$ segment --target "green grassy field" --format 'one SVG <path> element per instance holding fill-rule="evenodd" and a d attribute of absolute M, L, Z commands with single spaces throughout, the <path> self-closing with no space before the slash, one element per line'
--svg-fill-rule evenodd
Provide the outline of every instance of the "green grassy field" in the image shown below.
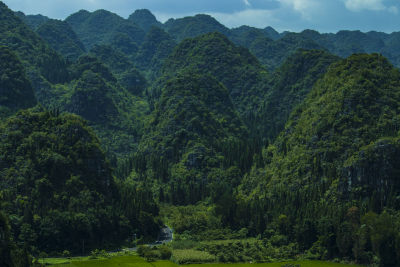
<path fill-rule="evenodd" d="M 220 263 L 208 264 L 196 264 L 188 265 L 186 266 L 195 267 L 280 267 L 286 263 L 278 262 L 280 263 L 262 263 L 258 264 L 246 263 L 221 264 Z M 299 264 L 303 267 L 361 267 L 360 265 L 356 265 L 344 264 L 327 262 L 317 261 L 299 261 L 297 262 L 289 262 L 292 264 Z"/>
<path fill-rule="evenodd" d="M 169 261 L 159 261 L 150 263 L 141 258 L 137 256 L 116 256 L 118 257 L 113 257 L 109 259 L 102 259 L 88 260 L 90 259 L 82 260 L 76 260 L 74 259 L 68 262 L 66 258 L 60 265 L 60 262 L 54 262 L 53 259 L 47 259 L 45 262 L 51 266 L 58 267 L 175 267 L 179 266 Z"/>
<path fill-rule="evenodd" d="M 168 261 L 159 261 L 150 263 L 146 261 L 138 256 L 117 256 L 109 259 L 100 259 L 90 260 L 87 258 L 74 259 L 70 260 L 66 259 L 46 259 L 46 263 L 50 266 L 57 267 L 178 267 L 178 265 L 172 262 Z M 286 263 L 263 263 L 259 264 L 245 263 L 227 264 L 213 263 L 211 264 L 198 264 L 182 265 L 180 266 L 195 267 L 280 267 Z M 327 262 L 315 261 L 301 261 L 297 262 L 290 262 L 293 264 L 301 264 L 301 267 L 361 267 L 358 265 L 351 265 Z"/>

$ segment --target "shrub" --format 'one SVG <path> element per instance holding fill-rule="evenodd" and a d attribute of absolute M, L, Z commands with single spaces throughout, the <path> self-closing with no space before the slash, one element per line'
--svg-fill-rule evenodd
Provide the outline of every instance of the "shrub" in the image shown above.
<path fill-rule="evenodd" d="M 138 255 L 144 258 L 148 261 L 154 261 L 160 258 L 159 254 L 156 247 L 155 246 L 153 250 L 151 247 L 143 245 L 140 245 L 137 250 Z"/>
<path fill-rule="evenodd" d="M 90 257 L 90 259 L 103 258 L 108 258 L 111 256 L 104 250 L 94 249 L 96 250 L 91 251 L 89 259 Z"/>
<path fill-rule="evenodd" d="M 164 260 L 169 260 L 171 258 L 172 254 L 172 250 L 168 247 L 164 245 L 162 246 L 160 246 L 158 250 L 160 255 L 160 258 Z"/>
<path fill-rule="evenodd" d="M 69 258 L 71 256 L 70 251 L 66 250 L 64 250 L 62 254 L 64 256 L 62 257 Z"/>

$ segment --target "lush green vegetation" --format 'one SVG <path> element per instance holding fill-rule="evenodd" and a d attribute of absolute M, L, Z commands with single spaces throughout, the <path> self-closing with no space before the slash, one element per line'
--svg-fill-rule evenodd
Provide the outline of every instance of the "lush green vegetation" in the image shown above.
<path fill-rule="evenodd" d="M 186 69 L 193 69 L 201 74 L 211 75 L 224 84 L 228 90 L 235 106 L 241 116 L 246 119 L 246 122 L 254 108 L 260 103 L 265 93 L 265 84 L 267 84 L 269 76 L 267 72 L 250 52 L 242 47 L 237 47 L 223 35 L 219 33 L 210 33 L 196 38 L 183 40 L 165 62 L 163 74 L 170 77 Z"/>
<path fill-rule="evenodd" d="M 398 199 L 399 185 L 397 177 L 397 166 L 393 162 L 397 152 L 398 131 L 396 127 L 397 109 L 399 98 L 399 71 L 395 69 L 380 55 L 355 55 L 332 66 L 323 78 L 317 82 L 305 101 L 292 114 L 285 128 L 273 145 L 269 146 L 264 155 L 267 162 L 264 173 L 255 169 L 244 180 L 237 197 L 239 201 L 249 195 L 247 205 L 257 213 L 237 214 L 241 218 L 252 218 L 246 223 L 251 223 L 255 232 L 264 232 L 267 236 L 275 232 L 296 238 L 300 245 L 321 257 L 353 257 L 361 262 L 372 262 L 372 252 L 381 257 L 382 264 L 386 266 L 395 265 L 397 261 L 395 254 L 385 255 L 379 253 L 380 246 L 395 246 L 398 235 L 391 235 L 390 239 L 383 231 L 376 235 L 360 229 L 372 227 L 368 222 L 370 217 L 376 223 L 381 220 L 385 220 L 385 232 L 397 232 L 399 225 L 395 223 L 399 212 L 382 210 L 389 208 L 398 209 Z M 385 251 L 396 251 L 388 248 L 380 248 Z M 275 230 L 271 226 L 277 223 Z"/>
<path fill-rule="evenodd" d="M 91 13 L 84 10 L 82 10 L 66 18 L 66 22 L 70 25 L 82 42 L 87 50 L 89 50 L 96 44 L 112 44 L 115 37 L 120 34 L 123 34 L 128 37 L 131 42 L 134 42 L 139 45 L 143 40 L 145 33 L 141 28 L 131 21 L 124 19 L 115 14 L 105 10 L 99 10 Z"/>
<path fill-rule="evenodd" d="M 198 15 L 191 17 L 187 17 L 179 19 L 171 19 L 167 21 L 164 25 L 164 27 L 168 33 L 172 35 L 177 41 L 181 41 L 187 38 L 194 37 L 208 33 L 217 32 L 221 33 L 226 35 L 230 30 L 227 28 L 212 17 L 208 15 Z"/>
<path fill-rule="evenodd" d="M 115 75 L 121 74 L 133 67 L 133 62 L 123 53 L 118 50 L 117 50 L 110 46 L 106 45 L 96 45 L 90 50 L 90 54 L 97 58 L 110 69 L 111 72 Z"/>
<path fill-rule="evenodd" d="M 172 257 L 173 261 L 149 259 L 145 259 L 136 255 L 135 253 L 124 251 L 126 252 L 108 253 L 101 255 L 87 257 L 61 258 L 51 258 L 41 259 L 39 262 L 52 266 L 57 266 L 61 267 L 66 266 L 106 266 L 148 266 L 173 267 L 182 266 L 181 264 L 177 263 L 176 260 L 182 260 L 182 263 L 187 262 L 183 266 L 192 266 L 196 267 L 201 266 L 217 266 L 248 267 L 246 266 L 265 267 L 302 266 L 309 267 L 320 266 L 324 267 L 361 266 L 343 263 L 316 261 L 305 260 L 293 261 L 281 261 L 266 263 L 258 263 L 254 262 L 250 263 L 224 263 L 212 262 L 215 258 L 204 252 L 188 250 L 176 250 L 174 255 Z M 194 264 L 195 261 L 201 260 L 202 264 Z M 149 249 L 149 251 L 157 251 L 160 249 Z M 206 264 L 207 260 L 213 263 Z"/>
<path fill-rule="evenodd" d="M 343 267 L 348 266 L 348 267 L 352 266 L 354 267 L 358 265 L 356 265 L 336 263 L 317 261 L 295 261 L 293 262 L 286 262 L 268 263 L 254 264 L 250 263 L 244 264 L 205 264 L 199 265 L 193 264 L 188 266 L 195 267 L 205 267 L 209 266 L 216 267 L 249 267 L 275 267 L 290 266 L 294 266 L 298 265 L 302 267 Z"/>
<path fill-rule="evenodd" d="M 35 31 L 36 29 L 47 21 L 49 20 L 49 18 L 45 16 L 39 14 L 35 15 L 26 15 L 22 12 L 20 11 L 18 11 L 14 14 L 18 17 L 27 25 Z"/>
<path fill-rule="evenodd" d="M 160 200 L 180 204 L 194 203 L 210 195 L 210 186 L 219 184 L 223 181 L 227 182 L 239 174 L 235 168 L 228 171 L 221 171 L 234 165 L 233 160 L 240 160 L 240 155 L 230 155 L 229 159 L 227 151 L 232 145 L 239 144 L 246 135 L 246 129 L 236 113 L 226 88 L 211 76 L 200 75 L 192 71 L 181 74 L 167 82 L 150 120 L 149 127 L 140 144 L 138 154 L 133 158 L 134 171 L 131 175 L 140 180 L 144 179 L 158 187 Z"/>
<path fill-rule="evenodd" d="M 66 68 L 65 60 L 54 51 L 35 33 L 20 19 L 0 1 L 0 45 L 8 47 L 22 60 L 23 64 L 27 64 L 29 68 L 29 72 L 36 72 L 36 74 L 29 74 L 36 76 L 35 79 L 41 78 L 37 75 L 41 75 L 51 82 L 63 82 L 68 78 L 68 74 Z M 35 87 L 35 83 L 33 83 L 34 89 L 40 89 Z"/>
<path fill-rule="evenodd" d="M 138 10 L 126 19 L 105 10 L 90 12 L 82 10 L 61 21 L 15 13 L 0 2 L 0 242 L 1 266 L 27 266 L 31 264 L 30 253 L 35 259 L 64 255 L 67 264 L 71 254 L 90 254 L 89 258 L 71 260 L 71 266 L 121 265 L 132 266 L 177 266 L 170 259 L 178 263 L 265 263 L 309 266 L 326 264 L 307 260 L 326 260 L 361 263 L 376 266 L 398 266 L 400 262 L 400 189 L 398 160 L 400 155 L 400 72 L 388 62 L 399 65 L 399 33 L 341 31 L 336 34 L 322 34 L 309 30 L 298 33 L 279 33 L 271 28 L 259 29 L 245 26 L 234 29 L 227 28 L 208 15 L 172 19 L 162 24 L 147 10 Z M 159 247 L 139 246 L 138 253 L 153 264 L 130 254 L 109 255 L 104 249 L 155 242 L 163 223 L 174 229 L 174 242 Z M 378 54 L 351 54 L 355 52 L 382 52 L 389 60 Z"/>
<path fill-rule="evenodd" d="M 8 219 L 1 211 L 0 216 L 0 262 L 1 266 L 9 267 L 16 266 L 21 267 L 26 266 L 30 266 L 32 260 L 27 251 L 26 248 L 17 248 L 13 241 Z"/>
<path fill-rule="evenodd" d="M 112 154 L 123 157 L 135 151 L 141 131 L 143 131 L 144 117 L 148 110 L 148 104 L 139 96 L 144 88 L 146 81 L 133 67 L 115 77 L 107 67 L 95 57 L 90 55 L 82 56 L 71 68 L 71 75 L 74 79 L 68 84 L 58 85 L 56 89 L 49 91 L 53 94 L 48 98 L 47 107 L 56 107 L 63 111 L 71 112 L 79 115 L 88 120 L 99 136 L 105 149 Z M 118 81 L 117 76 L 121 80 L 121 85 Z M 108 61 L 111 66 L 112 60 Z"/>
<path fill-rule="evenodd" d="M 283 129 L 291 113 L 295 107 L 303 102 L 317 80 L 321 78 L 325 73 L 328 67 L 339 58 L 321 50 L 298 50 L 296 53 L 289 57 L 275 73 L 270 91 L 266 97 L 262 106 L 256 115 L 258 117 L 257 122 L 262 122 L 257 127 L 261 133 L 262 137 L 268 140 L 274 140 Z"/>
<path fill-rule="evenodd" d="M 113 255 L 106 258 L 91 259 L 85 258 L 86 259 L 73 258 L 65 259 L 67 258 L 55 259 L 45 259 L 45 263 L 51 266 L 66 267 L 68 266 L 73 267 L 97 266 L 102 267 L 126 266 L 141 267 L 151 266 L 162 267 L 173 267 L 182 266 L 171 261 L 163 261 L 161 260 L 149 262 L 135 255 L 119 255 L 123 253 L 118 253 L 118 255 Z M 350 264 L 329 262 L 315 261 L 302 260 L 300 261 L 278 262 L 270 263 L 218 263 L 186 264 L 183 266 L 194 267 L 208 266 L 213 267 L 275 267 L 290 266 L 313 267 L 353 267 L 360 266 Z"/>
<path fill-rule="evenodd" d="M 53 49 L 63 55 L 66 60 L 70 61 L 74 61 L 81 55 L 85 53 L 85 48 L 72 29 L 69 24 L 64 21 L 55 20 L 49 19 L 44 23 L 39 26 L 36 31 Z"/>
<path fill-rule="evenodd" d="M 104 45 L 95 45 L 90 51 L 90 55 L 97 57 L 100 61 L 106 65 L 116 78 L 121 85 L 130 93 L 137 96 L 141 96 L 145 90 L 147 86 L 147 80 L 134 66 L 135 63 L 127 56 L 121 51 L 110 46 Z"/>
<path fill-rule="evenodd" d="M 111 169 L 100 146 L 99 141 L 83 120 L 74 115 L 60 115 L 48 111 L 34 110 L 27 110 L 18 113 L 0 125 L 1 145 L 0 171 L 2 175 L 0 183 L 1 209 L 9 214 L 15 240 L 19 245 L 36 254 L 40 251 L 53 252 L 68 250 L 75 252 L 102 247 L 108 247 L 123 242 L 135 232 L 140 236 L 156 235 L 158 226 L 154 221 L 158 211 L 149 194 L 144 189 L 123 183 L 115 182 L 111 174 Z"/>
<path fill-rule="evenodd" d="M 160 71 L 163 65 L 165 60 L 172 52 L 176 44 L 173 38 L 167 33 L 160 28 L 152 26 L 147 33 L 143 42 L 136 56 L 135 60 L 135 64 L 138 68 L 146 73 L 150 81 L 156 79 L 160 75 Z"/>
<path fill-rule="evenodd" d="M 30 82 L 26 76 L 25 70 L 21 62 L 18 58 L 9 48 L 0 45 L 0 113 L 5 115 L 10 112 L 32 107 L 37 104 L 32 87 Z"/>
<path fill-rule="evenodd" d="M 125 267 L 123 266 L 130 267 L 175 267 L 179 266 L 170 261 L 159 261 L 149 262 L 142 258 L 136 255 L 130 255 L 126 256 L 122 254 L 122 255 L 113 256 L 109 258 L 85 259 L 55 259 L 45 260 L 45 263 L 50 264 L 50 266 L 65 267 L 93 267 L 97 266 L 102 267 L 111 267 L 120 266 Z"/>
<path fill-rule="evenodd" d="M 128 20 L 129 20 L 136 24 L 140 27 L 146 32 L 148 32 L 153 26 L 158 27 L 162 27 L 162 25 L 150 11 L 146 9 L 138 9 L 133 13 L 129 16 Z"/>

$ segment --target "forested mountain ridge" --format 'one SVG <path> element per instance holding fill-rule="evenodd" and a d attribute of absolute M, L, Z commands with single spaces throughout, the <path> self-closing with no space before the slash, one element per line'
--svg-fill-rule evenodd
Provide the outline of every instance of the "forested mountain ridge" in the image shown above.
<path fill-rule="evenodd" d="M 237 47 L 226 37 L 219 33 L 210 33 L 191 39 L 187 39 L 180 43 L 166 60 L 164 65 L 163 74 L 168 77 L 172 76 L 187 68 L 196 70 L 201 73 L 212 75 L 225 85 L 228 90 L 236 109 L 243 118 L 247 118 L 255 107 L 259 104 L 265 93 L 265 86 L 268 82 L 269 74 L 252 54 L 247 50 L 241 47 Z"/>
<path fill-rule="evenodd" d="M 25 70 L 21 62 L 15 54 L 11 50 L 4 46 L 0 46 L 0 113 L 4 116 L 11 112 L 15 112 L 21 109 L 29 108 L 35 106 L 37 102 L 30 82 L 26 76 Z"/>
<path fill-rule="evenodd" d="M 146 9 L 139 9 L 141 10 L 137 10 L 129 16 L 128 20 L 130 20 L 139 26 L 146 32 L 148 32 L 153 26 L 161 28 L 163 26 L 162 25 L 150 11 Z"/>
<path fill-rule="evenodd" d="M 111 153 L 122 156 L 132 153 L 135 149 L 138 143 L 143 128 L 145 117 L 149 109 L 146 101 L 140 97 L 145 85 L 145 79 L 126 61 L 128 68 L 122 74 L 116 74 L 118 78 L 98 59 L 90 55 L 86 55 L 79 58 L 77 62 L 71 66 L 71 71 L 72 81 L 66 85 L 58 85 L 49 101 L 63 111 L 71 112 L 79 115 L 88 120 L 91 125 L 102 140 L 103 147 Z M 105 61 L 112 65 L 113 62 Z M 124 84 L 125 88 L 120 84 Z"/>
<path fill-rule="evenodd" d="M 195 16 L 178 19 L 171 19 L 164 23 L 164 27 L 168 33 L 172 35 L 178 42 L 183 40 L 183 39 L 196 37 L 203 34 L 214 32 L 218 32 L 227 35 L 230 30 L 227 28 L 212 17 L 208 15 L 200 14 Z"/>
<path fill-rule="evenodd" d="M 156 79 L 161 75 L 161 70 L 165 62 L 165 60 L 172 52 L 177 44 L 173 38 L 167 33 L 159 27 L 152 26 L 148 31 L 140 48 L 134 60 L 136 67 L 141 70 L 148 75 L 146 75 L 150 81 Z"/>
<path fill-rule="evenodd" d="M 343 260 L 376 266 L 398 266 L 400 262 L 400 192 L 398 160 L 400 156 L 400 74 L 398 64 L 400 39 L 398 33 L 343 31 L 333 34 L 323 34 L 309 30 L 298 33 L 279 33 L 270 27 L 262 29 L 246 26 L 229 29 L 207 14 L 159 22 L 149 10 L 137 10 L 126 19 L 106 10 L 90 12 L 82 10 L 61 21 L 38 15 L 15 13 L 0 2 L 0 238 L 1 261 L 10 266 L 26 266 L 42 252 L 56 255 L 82 252 L 82 239 L 87 250 L 131 246 L 153 241 L 164 223 L 174 229 L 174 242 L 168 246 L 174 250 L 189 249 L 191 253 L 203 253 L 220 262 L 257 262 L 293 259 Z M 378 51 L 383 54 L 353 54 Z M 148 253 L 156 255 L 159 251 L 155 249 Z"/>
<path fill-rule="evenodd" d="M 66 80 L 68 76 L 64 59 L 51 49 L 49 47 L 38 35 L 31 31 L 29 27 L 24 24 L 22 20 L 15 16 L 11 10 L 0 1 L 0 19 L 1 23 L 0 32 L 0 45 L 7 46 L 14 51 L 23 62 L 28 64 L 29 68 L 27 68 L 28 76 L 31 71 L 38 72 L 40 74 L 33 74 L 33 76 L 41 75 L 51 82 L 62 82 Z"/>
<path fill-rule="evenodd" d="M 354 196 L 349 192 L 359 181 L 354 180 L 353 173 L 345 170 L 353 169 L 355 164 L 366 155 L 364 149 L 373 149 L 375 143 L 390 143 L 398 137 L 396 122 L 398 117 L 397 110 L 399 103 L 399 71 L 389 64 L 387 60 L 379 55 L 354 55 L 331 66 L 326 74 L 315 85 L 306 99 L 291 115 L 283 131 L 269 149 L 271 163 L 267 165 L 268 174 L 273 175 L 264 181 L 271 184 L 280 183 L 299 185 L 312 182 L 316 177 L 321 184 L 327 178 L 328 188 L 337 177 L 340 192 L 358 200 L 358 194 L 364 194 L 362 190 L 353 192 Z M 386 201 L 391 190 L 399 190 L 395 184 L 391 184 L 390 190 L 385 187 L 381 188 L 374 184 L 367 190 L 376 190 L 384 192 Z M 284 162 L 298 162 L 286 168 Z M 284 175 L 284 172 L 293 173 L 289 176 Z M 385 203 L 383 199 L 378 201 L 381 205 Z M 382 206 L 378 207 L 373 206 L 374 209 L 382 209 Z M 390 184 L 389 180 L 381 185 Z M 274 194 L 280 195 L 276 190 Z M 390 180 L 390 175 L 385 177 Z M 295 172 L 290 168 L 296 168 Z"/>
<path fill-rule="evenodd" d="M 72 62 L 76 60 L 80 56 L 85 53 L 85 48 L 72 29 L 69 24 L 64 21 L 55 20 L 49 19 L 38 27 L 36 31 L 51 47 L 62 55 L 63 55 L 65 59 Z"/>
<path fill-rule="evenodd" d="M 360 227 L 368 211 L 380 213 L 386 208 L 399 209 L 398 198 L 400 187 L 397 177 L 399 167 L 394 162 L 398 156 L 398 130 L 397 126 L 400 90 L 399 78 L 400 72 L 396 69 L 381 55 L 373 55 L 353 55 L 332 65 L 324 76 L 315 85 L 306 99 L 291 115 L 284 129 L 275 141 L 265 152 L 266 165 L 264 172 L 255 171 L 245 178 L 241 187 L 240 197 L 250 196 L 249 204 L 257 207 L 269 215 L 262 217 L 250 214 L 248 218 L 259 218 L 255 225 L 261 228 L 268 227 L 268 221 L 281 216 L 287 216 L 289 225 L 298 237 L 301 245 L 308 247 L 318 240 L 321 247 L 325 249 L 328 257 L 333 255 L 352 256 L 361 262 L 368 262 L 365 244 L 360 245 L 360 239 L 373 238 L 361 230 L 349 238 L 350 232 Z M 389 245 L 398 235 L 390 237 L 376 229 L 376 234 L 388 242 L 376 244 L 373 250 L 381 256 L 381 260 L 390 266 L 397 261 L 392 254 L 384 254 L 378 251 L 387 251 Z M 317 225 L 328 218 L 332 223 L 330 233 L 334 234 L 336 244 L 330 244 L 325 232 Z M 355 216 L 353 228 L 349 227 L 350 216 Z M 394 220 L 396 215 L 392 214 L 384 220 Z M 392 225 L 389 231 L 395 231 L 399 225 Z M 303 229 L 309 231 L 311 226 L 314 232 L 302 233 Z"/>
<path fill-rule="evenodd" d="M 11 223 L 16 242 L 31 252 L 38 250 L 48 252 L 66 249 L 73 251 L 81 250 L 82 238 L 86 241 L 87 248 L 100 246 L 123 241 L 135 227 L 143 227 L 135 221 L 140 215 L 127 209 L 119 209 L 121 195 L 111 173 L 111 169 L 97 138 L 92 131 L 81 118 L 75 115 L 60 115 L 54 112 L 44 111 L 37 109 L 21 111 L 0 124 L 0 132 L 2 136 L 0 166 L 1 179 L 0 183 L 1 197 L 1 209 L 13 217 Z M 148 219 L 146 227 L 158 227 L 155 223 L 151 225 Z M 148 209 L 153 215 L 157 215 L 157 209 Z M 152 206 L 150 198 L 146 206 Z"/>
<path fill-rule="evenodd" d="M 139 45 L 143 40 L 145 33 L 143 29 L 142 29 L 133 22 L 129 20 L 126 20 L 114 13 L 104 10 L 98 10 L 92 13 L 84 10 L 78 12 L 69 16 L 65 21 L 70 24 L 73 29 L 81 40 L 87 50 L 89 50 L 96 44 L 111 44 L 114 39 L 119 35 L 125 35 L 132 41 Z"/>
<path fill-rule="evenodd" d="M 19 11 L 14 13 L 16 14 L 15 15 L 25 22 L 24 23 L 34 30 L 35 30 L 44 23 L 51 18 L 38 14 L 39 15 L 25 15 L 23 12 Z"/>
<path fill-rule="evenodd" d="M 263 132 L 263 137 L 273 141 L 279 134 L 283 130 L 289 116 L 295 107 L 304 101 L 310 91 L 317 80 L 321 78 L 332 63 L 340 59 L 340 58 L 321 50 L 299 50 L 287 59 L 275 72 L 271 88 L 264 100 L 264 102 L 257 114 L 260 118 L 255 120 L 260 122 L 259 131 Z"/>
<path fill-rule="evenodd" d="M 210 195 L 210 187 L 213 182 L 211 173 L 217 169 L 228 168 L 239 162 L 229 162 L 228 157 L 235 157 L 226 153 L 226 147 L 242 141 L 247 138 L 248 133 L 246 128 L 236 112 L 229 96 L 228 90 L 213 77 L 200 74 L 194 70 L 188 70 L 180 73 L 166 83 L 161 96 L 152 115 L 149 125 L 149 129 L 140 143 L 138 154 L 135 159 L 136 163 L 135 175 L 141 175 L 147 171 L 146 179 L 155 180 L 160 184 L 163 200 L 177 204 L 183 204 L 194 203 Z M 227 179 L 222 176 L 218 179 Z"/>

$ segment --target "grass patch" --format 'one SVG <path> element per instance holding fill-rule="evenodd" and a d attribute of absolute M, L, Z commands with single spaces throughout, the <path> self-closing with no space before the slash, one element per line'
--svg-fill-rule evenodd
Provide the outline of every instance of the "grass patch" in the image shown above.
<path fill-rule="evenodd" d="M 185 249 L 187 250 L 175 250 L 174 249 L 173 254 L 171 259 L 175 262 L 179 264 L 200 263 L 205 263 L 214 262 L 218 259 L 216 257 L 206 252 L 202 251 L 195 250 L 189 249 Z"/>
<path fill-rule="evenodd" d="M 264 263 L 255 264 L 251 263 L 228 263 L 222 264 L 224 263 L 202 264 L 196 264 L 186 265 L 189 267 L 243 267 L 280 267 L 285 264 L 287 263 L 294 264 L 300 264 L 301 267 L 362 267 L 359 265 L 344 264 L 318 261 L 294 261 L 292 262 L 286 262 Z"/>
<path fill-rule="evenodd" d="M 70 262 L 61 264 L 55 263 L 49 266 L 58 267 L 178 267 L 174 262 L 166 261 L 148 262 L 142 258 L 138 256 L 118 256 L 108 259 L 97 259 L 91 260 L 87 258 L 82 260 L 78 260 L 72 259 Z"/>
<path fill-rule="evenodd" d="M 53 265 L 68 264 L 72 261 L 85 261 L 89 260 L 89 257 L 74 257 L 72 258 L 51 258 L 39 259 L 39 263 L 46 265 Z"/>
<path fill-rule="evenodd" d="M 109 259 L 90 259 L 89 257 L 71 258 L 72 259 L 64 258 L 49 258 L 45 260 L 46 266 L 61 267 L 175 267 L 182 266 L 170 261 L 164 261 L 148 262 L 144 259 L 136 255 L 125 256 L 114 256 Z M 301 267 L 362 267 L 359 265 L 344 264 L 318 261 L 293 261 L 291 262 L 259 263 L 217 263 L 193 264 L 181 265 L 187 267 L 282 267 L 285 263 L 296 264 L 300 264 Z M 188 252 L 188 250 L 180 251 L 178 249 L 178 253 L 174 252 L 174 256 L 187 262 L 195 262 L 192 260 L 199 260 L 203 261 L 207 258 L 211 260 L 210 255 L 215 261 L 215 257 L 205 252 L 195 251 Z"/>

